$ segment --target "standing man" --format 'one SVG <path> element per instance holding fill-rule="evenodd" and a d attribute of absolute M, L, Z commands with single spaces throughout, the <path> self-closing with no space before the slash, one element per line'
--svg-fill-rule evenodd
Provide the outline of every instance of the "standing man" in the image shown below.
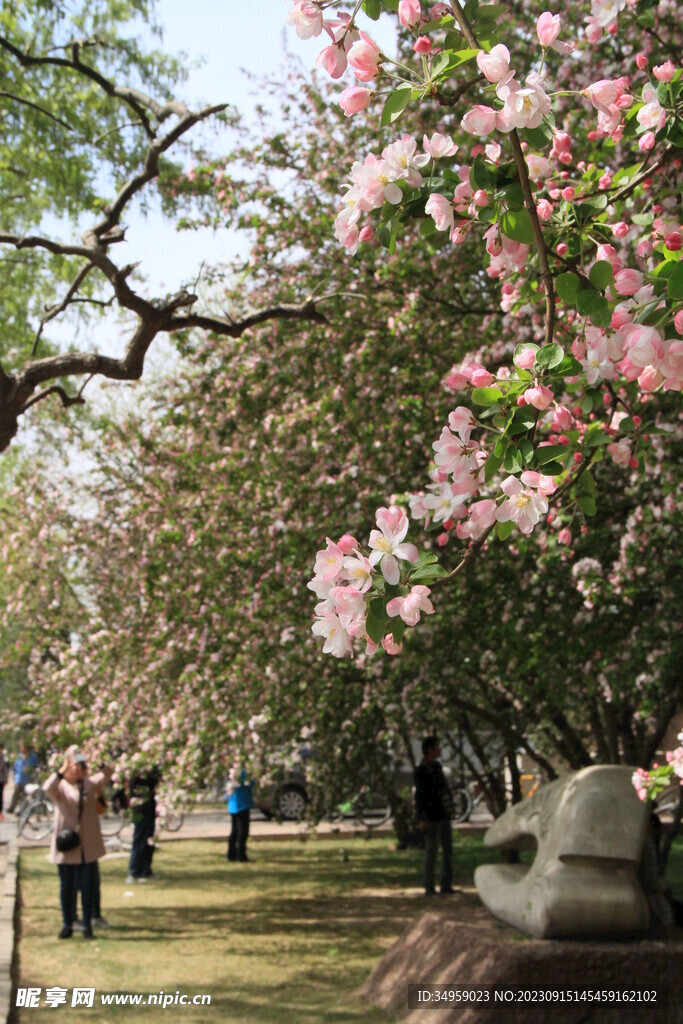
<path fill-rule="evenodd" d="M 442 849 L 442 869 L 440 883 L 440 891 L 442 895 L 453 893 L 452 882 L 452 840 L 449 808 L 453 805 L 452 795 L 440 763 L 441 747 L 438 739 L 434 734 L 424 738 L 422 744 L 423 760 L 415 770 L 415 794 L 416 812 L 420 829 L 426 833 L 426 842 L 424 868 L 425 896 L 433 896 L 435 892 L 435 868 L 439 841 Z"/>
<path fill-rule="evenodd" d="M 152 871 L 152 862 L 154 851 L 154 836 L 156 821 L 156 788 L 160 779 L 160 771 L 157 766 L 148 771 L 139 773 L 130 780 L 129 792 L 134 830 L 129 865 L 128 885 L 135 882 L 148 882 L 155 877 Z"/>
<path fill-rule="evenodd" d="M 19 754 L 13 763 L 14 781 L 14 790 L 11 802 L 8 808 L 8 813 L 14 813 L 18 804 L 24 796 L 26 785 L 34 781 L 39 761 L 38 754 L 22 738 L 19 742 Z"/>
<path fill-rule="evenodd" d="M 4 745 L 0 742 L 0 821 L 3 821 L 3 797 L 4 787 L 8 780 L 9 774 L 9 767 L 4 750 Z"/>
<path fill-rule="evenodd" d="M 249 833 L 250 815 L 250 810 L 253 805 L 252 781 L 247 782 L 247 771 L 242 767 L 239 784 L 233 783 L 229 791 L 227 807 L 231 817 L 231 830 L 228 843 L 227 860 L 245 862 L 249 860 L 246 850 L 246 846 Z"/>

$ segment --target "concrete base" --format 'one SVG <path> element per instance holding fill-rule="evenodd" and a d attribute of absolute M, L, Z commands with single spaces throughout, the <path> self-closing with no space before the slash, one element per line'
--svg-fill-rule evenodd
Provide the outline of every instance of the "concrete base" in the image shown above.
<path fill-rule="evenodd" d="M 601 943 L 560 940 L 548 941 L 520 938 L 520 934 L 493 921 L 490 925 L 467 926 L 451 915 L 427 911 L 415 919 L 375 968 L 362 990 L 362 998 L 410 1024 L 600 1024 L 683 1024 L 683 931 L 668 939 Z M 409 1005 L 409 985 L 487 986 L 489 999 L 469 1008 L 453 1003 L 430 1009 L 426 1001 L 412 1010 Z M 524 992 L 588 993 L 586 1000 L 545 1002 L 521 1000 Z M 514 998 L 494 1002 L 493 988 L 513 994 Z M 607 993 L 607 1000 L 589 1002 L 588 991 Z M 638 994 L 656 990 L 656 1001 L 638 1001 Z M 625 993 L 631 1001 L 608 1001 L 610 992 Z"/>

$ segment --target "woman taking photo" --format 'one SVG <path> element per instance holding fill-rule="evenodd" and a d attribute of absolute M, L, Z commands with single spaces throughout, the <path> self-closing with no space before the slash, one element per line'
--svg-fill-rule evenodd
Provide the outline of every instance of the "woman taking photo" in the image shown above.
<path fill-rule="evenodd" d="M 92 940 L 93 892 L 94 864 L 106 853 L 100 830 L 97 808 L 97 789 L 111 779 L 111 770 L 105 767 L 91 776 L 87 775 L 87 758 L 74 747 L 69 747 L 62 767 L 47 780 L 42 789 L 55 803 L 55 815 L 50 856 L 50 861 L 58 866 L 60 882 L 60 897 L 63 925 L 58 937 L 64 939 L 72 937 L 77 893 L 80 888 L 83 912 L 83 937 Z"/>

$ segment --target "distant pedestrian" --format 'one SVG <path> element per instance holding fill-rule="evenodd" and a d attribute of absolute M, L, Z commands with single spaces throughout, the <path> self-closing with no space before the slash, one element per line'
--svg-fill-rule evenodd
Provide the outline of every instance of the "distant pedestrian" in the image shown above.
<path fill-rule="evenodd" d="M 442 868 L 440 882 L 440 893 L 446 895 L 454 892 L 452 885 L 452 841 L 450 811 L 453 805 L 453 797 L 438 759 L 441 754 L 440 742 L 435 735 L 425 737 L 422 743 L 423 759 L 415 770 L 415 800 L 418 825 L 426 833 L 426 842 L 424 868 L 424 886 L 426 896 L 432 896 L 435 892 L 435 870 L 438 846 L 442 847 Z"/>
<path fill-rule="evenodd" d="M 14 790 L 10 804 L 8 808 L 8 813 L 14 813 L 17 806 L 24 797 L 26 785 L 34 781 L 39 761 L 37 753 L 28 743 L 21 739 L 19 743 L 19 752 L 13 763 L 14 785 Z"/>
<path fill-rule="evenodd" d="M 154 849 L 154 836 L 156 821 L 156 791 L 161 775 L 159 768 L 155 767 L 137 774 L 129 781 L 129 804 L 134 825 L 134 831 L 131 850 L 127 883 L 148 882 L 155 877 L 152 868 Z"/>
<path fill-rule="evenodd" d="M 9 777 L 9 765 L 4 752 L 4 745 L 0 742 L 0 821 L 3 821 L 4 796 L 3 798 L 4 789 Z"/>
<path fill-rule="evenodd" d="M 247 849 L 246 851 L 250 821 L 250 810 L 253 806 L 253 781 L 247 782 L 247 776 L 246 769 L 242 768 L 239 777 L 239 783 L 234 783 L 228 787 L 227 809 L 231 816 L 231 830 L 228 843 L 227 860 L 232 861 L 248 862 Z"/>
<path fill-rule="evenodd" d="M 105 767 L 89 777 L 86 756 L 73 747 L 68 750 L 63 766 L 44 783 L 43 790 L 55 803 L 55 815 L 50 857 L 51 862 L 57 864 L 60 878 L 60 898 L 63 926 L 58 938 L 65 939 L 72 937 L 75 915 L 76 889 L 80 889 L 83 909 L 83 934 L 86 939 L 93 939 L 92 925 L 93 919 L 94 873 L 97 860 L 105 854 L 97 810 L 97 788 L 111 779 L 111 769 Z"/>

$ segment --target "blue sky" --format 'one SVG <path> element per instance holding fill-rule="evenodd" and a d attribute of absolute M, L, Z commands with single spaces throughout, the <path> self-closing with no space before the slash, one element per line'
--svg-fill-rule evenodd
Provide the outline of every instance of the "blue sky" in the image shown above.
<path fill-rule="evenodd" d="M 190 104 L 230 102 L 248 116 L 258 101 L 242 70 L 274 76 L 285 61 L 285 42 L 289 51 L 301 58 L 305 67 L 313 68 L 319 50 L 326 44 L 327 36 L 302 42 L 285 20 L 292 0 L 186 0 L 158 0 L 158 21 L 164 28 L 163 49 L 170 53 L 187 51 L 190 64 L 203 57 L 203 66 L 192 70 L 180 97 Z M 177 234 L 173 226 L 154 214 L 146 219 L 133 215 L 128 218 L 126 262 L 140 261 L 151 287 L 176 289 L 180 283 L 193 280 L 202 261 L 225 261 L 245 250 L 247 242 L 228 231 Z M 392 50 L 393 25 L 387 17 L 375 25 L 363 18 L 364 24 L 376 38 Z"/>

